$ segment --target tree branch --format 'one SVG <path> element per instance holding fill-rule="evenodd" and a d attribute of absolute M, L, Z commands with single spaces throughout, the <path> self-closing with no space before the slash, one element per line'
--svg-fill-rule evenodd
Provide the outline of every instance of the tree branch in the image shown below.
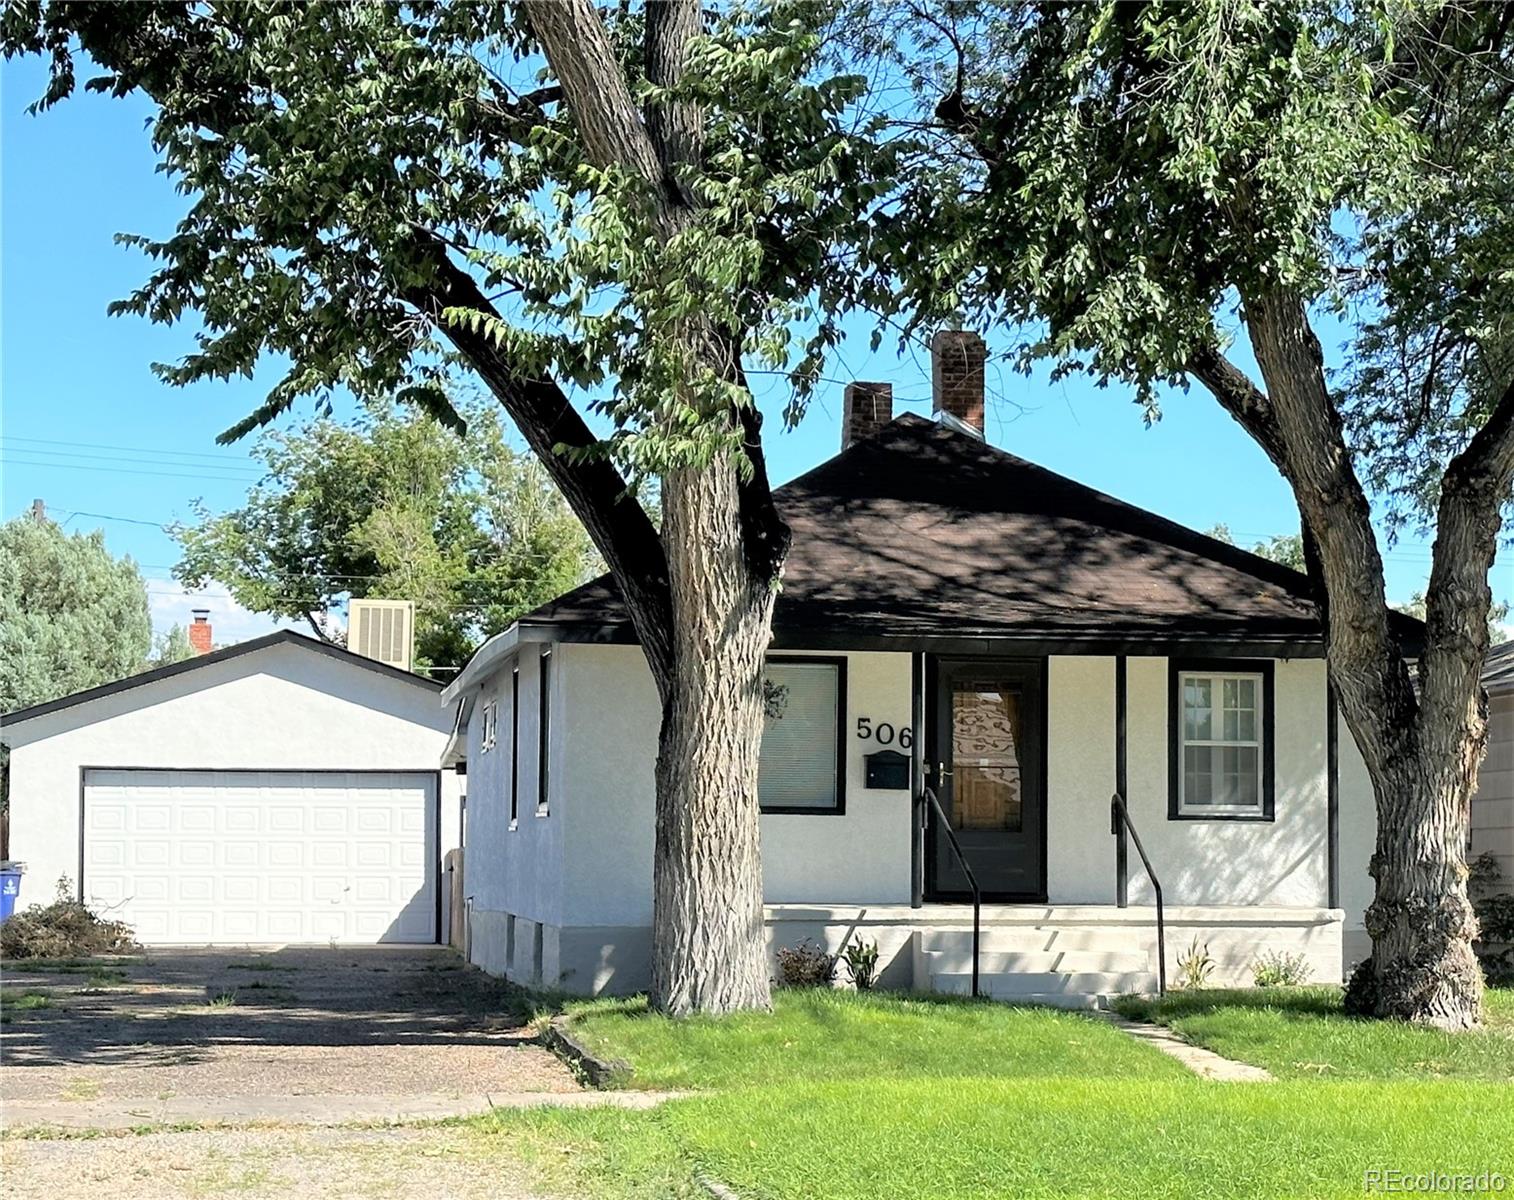
<path fill-rule="evenodd" d="M 541 42 L 552 70 L 558 78 L 590 158 L 600 167 L 621 166 L 634 171 L 650 184 L 657 185 L 663 175 L 660 160 L 632 96 L 601 19 L 590 0 L 525 0 L 524 8 L 537 39 Z"/>
<path fill-rule="evenodd" d="M 417 231 L 417 257 L 431 267 L 433 279 L 404 287 L 404 299 L 432 320 L 474 367 L 518 428 L 594 541 L 621 588 L 635 628 L 658 686 L 665 696 L 673 675 L 672 615 L 666 559 L 658 533 L 614 465 L 594 449 L 599 441 L 555 381 L 543 376 L 523 376 L 487 336 L 460 322 L 446 323 L 440 314 L 452 307 L 499 316 L 472 276 L 453 262 L 440 243 Z"/>
<path fill-rule="evenodd" d="M 1486 423 L 1477 431 L 1464 450 L 1452 460 L 1443 476 L 1430 578 L 1426 594 L 1427 648 L 1422 662 L 1421 687 L 1425 711 L 1441 711 L 1458 706 L 1462 697 L 1475 693 L 1489 641 L 1486 615 L 1492 599 L 1488 578 L 1496 552 L 1502 506 L 1509 501 L 1514 474 L 1514 384 L 1511 380 Z"/>
<path fill-rule="evenodd" d="M 665 554 L 655 529 L 612 463 L 596 453 L 583 458 L 560 455 L 557 449 L 588 450 L 598 442 L 554 380 L 521 375 L 485 336 L 442 322 L 441 313 L 452 306 L 498 315 L 473 278 L 450 259 L 445 249 L 429 232 L 416 227 L 412 249 L 417 267 L 429 267 L 431 278 L 413 280 L 399 289 L 403 299 L 433 320 L 472 364 L 511 417 L 593 539 L 619 583 L 658 687 L 666 695 L 672 677 L 671 606 Z M 120 92 L 139 88 L 160 104 L 176 88 L 181 75 L 203 57 L 213 62 L 217 44 L 189 4 L 157 6 L 148 24 L 137 19 L 140 14 L 114 5 L 87 6 L 88 19 L 79 21 L 80 43 L 102 66 L 116 74 Z M 207 70 L 201 91 L 207 98 L 193 118 L 214 132 L 224 134 L 244 120 L 254 103 L 246 80 L 224 85 L 215 71 Z M 554 93 L 537 92 L 527 99 L 534 105 L 556 98 Z M 599 27 L 602 49 L 608 54 L 608 41 Z M 617 65 L 613 77 L 625 85 Z"/>
<path fill-rule="evenodd" d="M 1284 446 L 1272 405 L 1267 395 L 1261 390 L 1215 346 L 1210 345 L 1194 353 L 1187 364 L 1187 372 L 1206 386 L 1223 407 L 1252 437 L 1284 475 L 1288 477 Z"/>
<path fill-rule="evenodd" d="M 649 184 L 661 229 L 670 237 L 688 225 L 696 201 L 675 181 L 678 166 L 696 162 L 702 153 L 703 119 L 698 107 L 678 100 L 650 105 L 645 117 L 638 110 L 600 18 L 590 0 L 526 0 L 526 11 L 566 97 L 591 158 L 601 167 L 617 166 L 634 171 Z M 790 534 L 773 505 L 761 442 L 761 417 L 753 402 L 735 406 L 730 418 L 742 431 L 748 470 L 737 473 L 744 554 L 756 577 L 766 583 L 776 579 L 790 543 Z M 649 81 L 661 89 L 673 88 L 684 78 L 689 43 L 702 30 L 703 16 L 698 0 L 656 0 L 648 6 L 644 44 Z M 725 377 L 751 395 L 740 366 L 740 338 L 697 322 L 683 333 L 692 348 Z"/>
<path fill-rule="evenodd" d="M 1346 714 L 1380 713 L 1383 721 L 1368 728 L 1352 727 L 1369 763 L 1379 767 L 1417 750 L 1412 736 L 1385 739 L 1384 730 L 1410 728 L 1419 709 L 1387 603 L 1382 561 L 1366 495 L 1356 474 L 1339 415 L 1329 395 L 1321 349 L 1301 296 L 1281 288 L 1243 296 L 1245 316 L 1256 358 L 1268 386 L 1265 398 L 1280 454 L 1279 467 L 1291 486 L 1307 532 L 1312 538 L 1328 602 L 1327 644 L 1333 681 L 1348 702 Z"/>

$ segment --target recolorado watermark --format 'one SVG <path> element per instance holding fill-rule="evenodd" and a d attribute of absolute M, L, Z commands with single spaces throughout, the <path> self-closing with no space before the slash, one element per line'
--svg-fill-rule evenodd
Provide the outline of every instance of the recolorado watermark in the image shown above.
<path fill-rule="evenodd" d="M 1369 1193 L 1421 1194 L 1429 1195 L 1452 1194 L 1498 1194 L 1506 1192 L 1509 1180 L 1501 1173 L 1489 1170 L 1476 1173 L 1441 1171 L 1424 1172 L 1382 1168 L 1369 1168 L 1363 1174 L 1363 1191 Z"/>

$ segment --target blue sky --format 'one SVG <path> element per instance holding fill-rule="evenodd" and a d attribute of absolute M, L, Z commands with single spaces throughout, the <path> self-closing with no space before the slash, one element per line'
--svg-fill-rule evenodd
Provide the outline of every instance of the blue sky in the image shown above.
<path fill-rule="evenodd" d="M 169 577 L 177 547 L 159 525 L 188 516 L 190 501 L 200 497 L 215 510 L 236 506 L 257 474 L 245 447 L 216 447 L 214 436 L 255 407 L 275 375 L 175 389 L 156 381 L 150 363 L 174 359 L 193 347 L 194 326 L 161 327 L 133 317 L 108 318 L 105 308 L 145 280 L 150 265 L 138 252 L 113 244 L 117 231 L 164 236 L 188 203 L 156 168 L 145 125 L 150 107 L 137 97 L 122 101 L 81 95 L 36 118 L 23 111 L 43 87 L 40 63 L 8 63 L 0 73 L 0 168 L 3 185 L 0 356 L 0 514 L 8 520 L 39 498 L 71 529 L 103 529 L 112 551 L 131 554 L 143 567 L 158 629 L 186 620 L 191 607 L 210 607 L 218 641 L 233 641 L 269 629 L 267 619 L 240 612 L 217 584 L 191 598 Z M 1224 522 L 1242 543 L 1296 530 L 1297 518 L 1286 486 L 1259 450 L 1202 390 L 1163 396 L 1164 420 L 1147 430 L 1130 396 L 1076 379 L 1054 385 L 990 364 L 987 434 L 997 445 L 1197 529 Z M 829 377 L 804 423 L 792 433 L 779 429 L 780 394 L 767 395 L 769 464 L 776 482 L 793 477 L 838 449 L 842 381 L 854 378 L 892 381 L 898 411 L 930 412 L 929 363 L 921 356 L 898 357 L 891 338 L 874 353 L 861 326 L 828 368 Z M 1423 588 L 1430 561 L 1428 544 L 1409 536 L 1385 552 L 1390 599 L 1401 601 Z M 1507 601 L 1514 591 L 1507 550 L 1495 571 L 1495 594 Z M 290 419 L 309 417 L 308 405 Z"/>

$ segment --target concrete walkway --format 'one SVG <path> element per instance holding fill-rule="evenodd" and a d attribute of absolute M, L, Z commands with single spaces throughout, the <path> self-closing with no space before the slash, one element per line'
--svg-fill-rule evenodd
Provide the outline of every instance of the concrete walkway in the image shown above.
<path fill-rule="evenodd" d="M 1224 1082 L 1271 1082 L 1275 1078 L 1265 1069 L 1226 1058 L 1212 1051 L 1185 1041 L 1161 1025 L 1132 1021 L 1115 1013 L 1099 1012 L 1101 1016 L 1131 1036 L 1170 1056 L 1201 1077 Z"/>
<path fill-rule="evenodd" d="M 12 1132 L 48 1128 L 106 1131 L 120 1131 L 152 1127 L 279 1124 L 284 1125 L 333 1126 L 363 1123 L 396 1123 L 478 1115 L 494 1110 L 539 1107 L 609 1107 L 642 1110 L 689 1093 L 575 1091 L 571 1092 L 519 1092 L 488 1095 L 416 1094 L 350 1094 L 208 1097 L 181 1097 L 80 1101 L 27 1101 L 4 1104 L 0 1111 L 5 1129 Z"/>

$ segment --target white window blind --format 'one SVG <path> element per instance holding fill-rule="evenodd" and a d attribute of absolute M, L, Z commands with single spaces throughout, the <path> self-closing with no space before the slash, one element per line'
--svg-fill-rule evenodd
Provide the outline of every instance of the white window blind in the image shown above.
<path fill-rule="evenodd" d="M 769 663 L 765 669 L 765 717 L 759 764 L 759 800 L 764 809 L 826 809 L 838 806 L 838 748 L 840 689 L 840 669 L 835 663 Z"/>

